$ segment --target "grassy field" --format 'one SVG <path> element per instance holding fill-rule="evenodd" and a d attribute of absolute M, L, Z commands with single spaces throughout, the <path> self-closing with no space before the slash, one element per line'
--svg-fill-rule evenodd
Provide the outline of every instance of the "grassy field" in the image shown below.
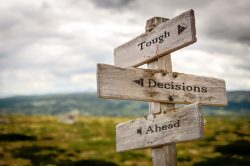
<path fill-rule="evenodd" d="M 125 166 L 145 166 L 152 165 L 151 158 L 151 153 L 150 149 L 131 151 L 120 153 L 115 153 L 115 124 L 135 118 L 94 117 L 83 116 L 75 123 L 70 125 L 59 122 L 56 117 L 50 116 L 0 116 L 0 166 L 26 166 L 31 165 L 38 166 L 43 165 L 52 166 L 59 165 L 72 166 L 76 165 L 83 166 L 114 166 L 118 165 Z M 250 117 L 205 117 L 206 124 L 205 129 L 205 137 L 203 140 L 177 144 L 178 166 L 202 166 L 213 165 L 238 166 L 250 165 Z"/>

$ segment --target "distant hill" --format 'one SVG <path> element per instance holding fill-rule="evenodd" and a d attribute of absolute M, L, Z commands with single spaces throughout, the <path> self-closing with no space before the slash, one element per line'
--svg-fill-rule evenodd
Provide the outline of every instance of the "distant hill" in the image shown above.
<path fill-rule="evenodd" d="M 250 91 L 230 91 L 232 92 L 228 92 L 228 106 L 224 107 L 204 107 L 205 112 L 208 114 L 223 114 L 246 115 L 250 115 Z M 221 111 L 218 111 L 219 110 Z"/>
<path fill-rule="evenodd" d="M 86 115 L 109 116 L 142 116 L 147 114 L 148 110 L 148 105 L 146 102 L 142 102 L 119 100 L 107 100 L 97 98 L 96 94 L 92 93 L 74 93 L 70 94 L 51 95 L 31 96 L 19 96 L 1 99 L 0 100 L 0 114 L 24 114 L 29 115 L 44 114 L 55 115 L 60 114 L 74 110 L 78 110 L 81 114 Z M 250 91 L 233 91 L 228 93 L 228 100 L 229 102 L 227 107 L 202 107 L 206 114 L 217 115 L 250 115 Z"/>
<path fill-rule="evenodd" d="M 60 114 L 74 110 L 79 110 L 80 113 L 84 115 L 97 115 L 104 116 L 102 115 L 115 116 L 132 116 L 141 115 L 147 112 L 147 104 L 142 102 L 125 101 L 111 100 L 106 100 L 98 98 L 95 93 L 75 93 L 71 94 L 50 95 L 32 96 L 21 96 L 13 97 L 2 99 L 0 99 L 0 114 L 27 114 L 31 115 L 38 114 L 48 114 L 53 115 Z"/>

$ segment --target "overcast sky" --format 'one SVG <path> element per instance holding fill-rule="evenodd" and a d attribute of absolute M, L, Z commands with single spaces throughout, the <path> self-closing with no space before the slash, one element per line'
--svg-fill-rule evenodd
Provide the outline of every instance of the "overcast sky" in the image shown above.
<path fill-rule="evenodd" d="M 102 63 L 113 64 L 113 52 L 114 48 L 134 38 L 144 32 L 146 20 L 152 17 L 157 16 L 171 18 L 178 15 L 187 10 L 194 9 L 196 22 L 197 42 L 172 54 L 173 71 L 221 78 L 226 80 L 227 90 L 250 90 L 250 0 L 244 0 L 239 1 L 231 0 L 195 0 L 191 1 L 183 0 L 153 0 L 91 0 L 87 1 L 79 0 L 0 0 L 0 97 L 19 95 L 96 91 L 96 63 Z"/>

